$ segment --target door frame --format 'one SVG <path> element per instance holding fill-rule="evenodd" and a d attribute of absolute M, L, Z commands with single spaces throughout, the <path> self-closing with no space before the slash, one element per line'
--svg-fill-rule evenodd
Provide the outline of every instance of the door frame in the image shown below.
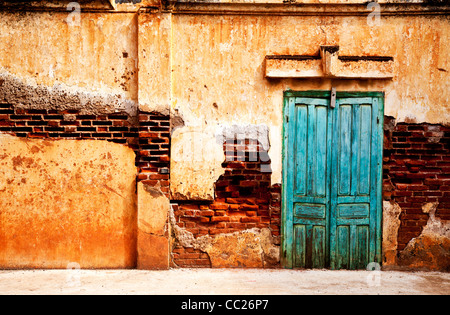
<path fill-rule="evenodd" d="M 286 192 L 288 186 L 287 179 L 287 172 L 293 168 L 286 156 L 289 145 L 293 140 L 293 137 L 288 137 L 290 111 L 291 110 L 289 99 L 292 97 L 307 97 L 327 99 L 331 99 L 331 91 L 327 90 L 318 90 L 296 91 L 288 90 L 283 92 L 283 104 L 282 117 L 283 121 L 282 134 L 282 183 L 281 194 L 282 198 L 281 203 L 281 255 L 280 260 L 282 268 L 293 269 L 293 209 L 287 209 L 287 205 L 293 204 L 290 202 Z M 342 98 L 373 97 L 379 99 L 378 117 L 379 123 L 377 127 L 378 131 L 378 141 L 380 145 L 381 143 L 376 175 L 377 191 L 377 199 L 376 214 L 378 219 L 376 223 L 376 245 L 374 262 L 381 264 L 382 246 L 382 176 L 384 129 L 384 109 L 385 93 L 376 91 L 360 92 L 337 91 L 336 98 Z"/>

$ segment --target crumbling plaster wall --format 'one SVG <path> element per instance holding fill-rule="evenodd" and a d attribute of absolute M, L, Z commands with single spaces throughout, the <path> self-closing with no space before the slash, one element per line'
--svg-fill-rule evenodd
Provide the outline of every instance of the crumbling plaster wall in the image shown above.
<path fill-rule="evenodd" d="M 449 164 L 450 160 L 450 139 L 449 126 L 424 123 L 396 123 L 394 118 L 385 116 L 385 129 L 383 171 L 383 196 L 384 200 L 383 219 L 383 262 L 385 267 L 394 268 L 398 266 L 414 268 L 422 268 L 436 270 L 449 270 L 449 247 L 448 224 L 450 217 L 450 188 L 449 184 L 450 170 Z"/>
<path fill-rule="evenodd" d="M 450 271 L 450 221 L 436 217 L 436 211 L 439 204 L 438 202 L 424 204 L 422 208 L 423 213 L 427 213 L 429 217 L 427 223 L 422 232 L 417 238 L 413 238 L 399 256 L 399 263 L 415 269 L 439 270 Z"/>
<path fill-rule="evenodd" d="M 191 15 L 164 13 L 136 13 L 134 5 L 117 5 L 121 12 L 112 14 L 82 12 L 79 26 L 67 23 L 69 12 L 41 12 L 1 13 L 0 56 L 0 98 L 24 108 L 49 108 L 63 110 L 70 107 L 97 114 L 123 111 L 135 116 L 137 110 L 170 114 L 178 124 L 173 126 L 171 162 L 180 163 L 171 169 L 171 189 L 177 199 L 212 199 L 214 184 L 223 171 L 223 145 L 220 134 L 229 127 L 267 126 L 272 175 L 272 184 L 281 183 L 282 121 L 283 90 L 328 90 L 333 86 L 346 91 L 382 91 L 386 92 L 385 113 L 400 121 L 448 124 L 450 118 L 448 77 L 449 33 L 448 18 L 443 16 L 383 16 L 380 26 L 368 25 L 366 16 L 333 16 Z M 393 56 L 395 65 L 395 77 L 391 80 L 337 80 L 329 79 L 297 80 L 293 79 L 271 80 L 264 78 L 264 59 L 266 55 L 282 54 L 301 55 L 317 55 L 320 45 L 340 45 L 340 55 L 357 56 Z M 200 143 L 208 143 L 208 153 L 198 149 Z M 184 175 L 201 170 L 206 175 L 190 176 Z M 143 5 L 160 5 L 153 1 L 144 1 Z M 184 147 L 191 147 L 195 150 L 179 150 Z M 219 243 L 210 237 L 210 244 Z"/>
<path fill-rule="evenodd" d="M 436 217 L 436 212 L 439 202 L 432 202 L 423 204 L 422 209 L 423 213 L 428 214 L 428 220 L 420 235 L 410 240 L 406 247 L 398 253 L 398 240 L 397 242 L 398 232 L 401 222 L 399 219 L 401 212 L 399 205 L 394 202 L 390 202 L 384 201 L 383 220 L 383 264 L 384 268 L 392 269 L 405 267 L 410 269 L 421 270 L 435 270 L 450 271 L 450 221 Z"/>

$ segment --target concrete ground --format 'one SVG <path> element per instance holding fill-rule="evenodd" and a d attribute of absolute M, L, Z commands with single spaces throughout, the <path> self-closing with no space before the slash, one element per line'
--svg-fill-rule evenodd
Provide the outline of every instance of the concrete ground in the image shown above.
<path fill-rule="evenodd" d="M 446 295 L 450 294 L 450 273 L 430 272 L 368 271 L 294 270 L 230 269 L 174 269 L 163 271 L 120 270 L 6 270 L 0 271 L 0 295 L 80 294 L 85 295 L 98 294 L 141 295 L 256 295 L 351 294 L 381 294 L 428 295 L 433 294 Z"/>

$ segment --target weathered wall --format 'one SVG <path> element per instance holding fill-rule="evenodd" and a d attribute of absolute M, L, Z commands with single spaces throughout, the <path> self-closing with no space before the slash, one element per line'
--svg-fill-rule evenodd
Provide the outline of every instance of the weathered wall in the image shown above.
<path fill-rule="evenodd" d="M 271 173 L 266 168 L 270 165 L 270 161 L 261 157 L 268 155 L 263 146 L 256 140 L 242 140 L 236 141 L 226 141 L 223 147 L 226 159 L 222 166 L 223 173 L 214 184 L 214 200 L 208 201 L 176 200 L 172 205 L 173 212 L 171 221 L 173 232 L 173 239 L 172 262 L 173 266 L 188 267 L 271 267 L 279 266 L 280 223 L 281 206 L 280 199 L 280 186 L 271 187 L 270 182 Z"/>
<path fill-rule="evenodd" d="M 399 259 L 399 263 L 414 269 L 437 270 L 450 271 L 450 220 L 443 220 L 439 217 L 436 217 L 436 212 L 439 202 L 425 204 L 422 208 L 423 213 L 428 214 L 429 217 L 426 225 L 419 236 L 412 239 L 400 254 Z"/>
<path fill-rule="evenodd" d="M 169 244 L 170 226 L 168 223 L 170 201 L 160 189 L 150 186 L 140 182 L 138 185 L 138 207 L 137 230 L 137 240 L 138 268 L 143 269 L 167 269 L 169 266 Z"/>
<path fill-rule="evenodd" d="M 414 164 L 433 154 L 436 138 L 440 149 L 446 150 L 447 129 L 450 120 L 448 72 L 449 30 L 448 16 L 422 14 L 433 6 L 414 7 L 408 14 L 408 6 L 400 7 L 402 16 L 385 6 L 380 25 L 369 24 L 368 11 L 352 16 L 343 7 L 318 4 L 322 10 L 316 10 L 313 4 L 303 6 L 275 5 L 283 1 L 256 1 L 275 3 L 268 6 L 230 4 L 221 11 L 211 3 L 213 13 L 204 11 L 209 5 L 194 4 L 174 5 L 151 0 L 138 3 L 112 4 L 116 11 L 94 11 L 103 6 L 111 6 L 105 0 L 91 7 L 83 5 L 79 21 L 59 3 L 60 12 L 50 11 L 46 5 L 42 11 L 0 11 L 0 132 L 23 138 L 59 139 L 56 143 L 63 147 L 89 139 L 107 146 L 114 142 L 130 147 L 136 154 L 135 164 L 139 206 L 135 205 L 134 211 L 136 232 L 124 246 L 134 246 L 138 268 L 165 268 L 169 266 L 255 267 L 278 266 L 277 250 L 280 238 L 282 123 L 283 90 L 328 90 L 333 86 L 342 91 L 385 91 L 385 114 L 393 117 L 400 128 L 439 126 L 440 130 L 423 129 L 423 141 L 404 141 L 402 135 L 394 134 L 393 142 L 398 142 L 386 164 L 393 185 L 385 185 L 385 219 L 391 218 L 385 236 L 385 260 L 395 264 L 412 239 L 420 236 L 429 219 L 422 209 L 426 202 L 438 202 L 436 217 L 448 212 L 448 196 L 445 190 L 439 196 L 436 187 L 448 187 L 448 160 L 442 155 L 440 174 L 428 159 L 424 165 Z M 339 56 L 387 56 L 393 58 L 393 78 L 380 80 L 300 79 L 265 79 L 265 56 L 270 55 L 317 55 L 321 45 L 339 45 Z M 403 145 L 425 151 L 416 158 L 398 156 Z M 394 166 L 396 162 L 407 168 L 406 183 Z M 20 191 L 22 183 L 13 182 L 8 189 Z M 170 201 L 173 209 L 170 222 L 164 222 L 165 214 L 169 215 Z M 100 265 L 95 258 L 82 266 Z M 10 213 L 20 213 L 19 208 L 9 207 Z M 350 10 L 361 10 L 362 6 L 349 5 Z M 57 203 L 48 202 L 48 208 L 57 207 Z M 41 198 L 55 194 L 51 190 Z M 350 70 L 361 71 L 357 65 Z M 100 217 L 104 210 L 94 212 Z M 316 12 L 332 10 L 322 15 Z"/>
<path fill-rule="evenodd" d="M 65 268 L 73 262 L 84 268 L 127 268 L 135 266 L 135 234 L 136 206 L 134 154 L 132 150 L 124 146 L 103 141 L 55 141 L 23 139 L 2 135 L 0 139 L 0 268 Z"/>

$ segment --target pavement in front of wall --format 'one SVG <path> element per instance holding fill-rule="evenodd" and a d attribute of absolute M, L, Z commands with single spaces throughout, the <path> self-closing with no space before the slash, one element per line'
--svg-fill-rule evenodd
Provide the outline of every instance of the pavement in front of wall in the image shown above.
<path fill-rule="evenodd" d="M 386 295 L 390 294 L 399 295 L 450 295 L 450 273 L 436 272 L 374 271 L 354 271 L 262 269 L 173 269 L 162 271 L 124 270 L 74 270 L 0 270 L 0 295 L 41 295 L 45 294 L 86 295 L 139 295 L 143 294 L 148 295 L 305 295 L 309 294 L 340 295 L 366 294 L 371 295 Z"/>

